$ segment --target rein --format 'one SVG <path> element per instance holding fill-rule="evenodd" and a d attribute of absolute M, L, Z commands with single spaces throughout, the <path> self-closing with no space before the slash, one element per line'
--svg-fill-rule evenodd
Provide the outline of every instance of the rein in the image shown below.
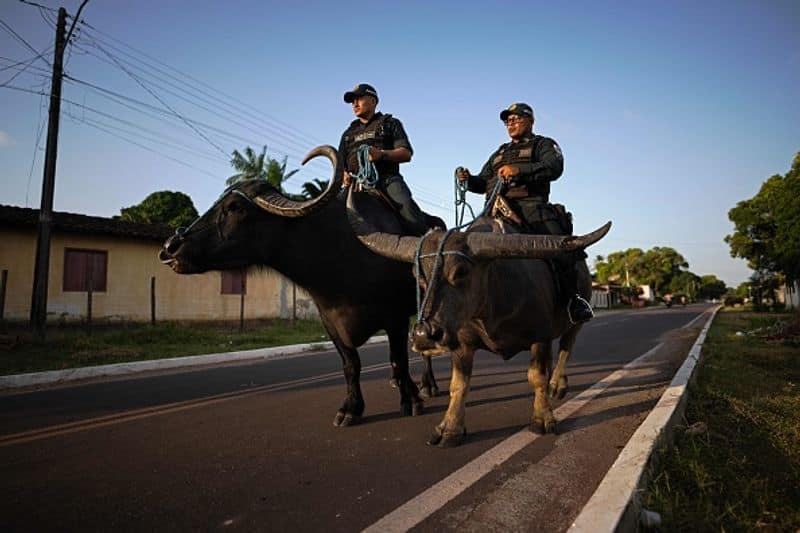
<path fill-rule="evenodd" d="M 372 189 L 376 187 L 379 181 L 378 173 L 374 162 L 369 159 L 369 145 L 363 144 L 357 149 L 357 159 L 359 167 L 359 170 L 354 177 L 357 183 L 363 188 L 368 189 Z"/>
<path fill-rule="evenodd" d="M 220 196 L 206 212 L 207 213 L 211 211 L 215 207 L 230 193 L 236 194 L 242 197 L 252 205 L 257 206 L 253 200 L 241 191 L 235 188 L 237 184 L 233 184 L 224 190 Z M 189 226 L 176 228 L 175 236 L 182 240 L 187 233 L 204 217 L 204 213 L 192 222 Z M 204 231 L 212 228 L 208 227 L 201 230 Z"/>
<path fill-rule="evenodd" d="M 464 228 L 468 227 L 485 214 L 490 208 L 503 185 L 502 180 L 498 179 L 493 190 L 479 215 L 469 222 L 457 226 L 446 231 L 435 253 L 421 254 L 423 244 L 426 238 L 432 234 L 434 230 L 429 230 L 420 238 L 415 255 L 415 269 L 418 277 L 423 276 L 420 259 L 434 257 L 435 261 L 430 278 L 430 282 L 422 296 L 419 282 L 417 284 L 417 323 L 425 321 L 424 311 L 428 304 L 429 300 L 439 278 L 438 274 L 443 262 L 443 255 L 458 255 L 474 263 L 474 259 L 460 251 L 444 251 L 444 247 L 447 240 L 452 234 Z M 457 192 L 460 186 L 456 177 Z"/>

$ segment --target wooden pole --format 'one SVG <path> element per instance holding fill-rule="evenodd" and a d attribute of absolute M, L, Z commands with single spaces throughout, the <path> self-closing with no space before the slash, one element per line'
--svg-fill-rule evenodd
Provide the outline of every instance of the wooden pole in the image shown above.
<path fill-rule="evenodd" d="M 244 329 L 244 315 L 245 293 L 245 288 L 246 286 L 245 281 L 246 277 L 246 273 L 243 272 L 241 277 L 240 298 L 240 321 L 239 330 L 241 333 Z"/>
<path fill-rule="evenodd" d="M 293 301 L 292 310 L 292 325 L 294 325 L 296 321 L 297 316 L 296 299 L 296 285 L 293 281 L 292 286 L 293 286 L 292 297 L 292 303 Z"/>
<path fill-rule="evenodd" d="M 150 291 L 151 315 L 151 325 L 155 325 L 156 319 L 156 301 L 155 286 L 156 278 L 151 276 Z"/>
<path fill-rule="evenodd" d="M 63 69 L 63 59 L 66 42 L 66 10 L 60 7 L 57 20 L 49 112 L 47 139 L 37 234 L 37 239 L 30 320 L 34 335 L 38 339 L 43 340 L 45 335 L 50 251 L 51 231 L 58 137 Z"/>
<path fill-rule="evenodd" d="M 4 309 L 6 289 L 7 286 L 8 270 L 4 268 L 0 274 L 0 321 L 4 320 Z"/>
<path fill-rule="evenodd" d="M 88 333 L 91 334 L 92 324 L 92 309 L 93 287 L 92 268 L 91 266 L 88 272 L 87 291 L 87 325 Z"/>

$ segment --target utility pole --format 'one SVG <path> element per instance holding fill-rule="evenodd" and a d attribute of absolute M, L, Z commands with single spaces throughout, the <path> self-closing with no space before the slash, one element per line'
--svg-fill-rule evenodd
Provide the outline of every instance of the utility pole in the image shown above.
<path fill-rule="evenodd" d="M 47 140 L 38 228 L 30 321 L 36 338 L 43 340 L 45 332 L 50 252 L 51 230 L 55 177 L 63 68 L 63 60 L 65 45 L 66 11 L 63 7 L 58 10 L 49 113 Z"/>
<path fill-rule="evenodd" d="M 66 46 L 78 20 L 81 12 L 88 0 L 84 0 L 79 8 L 67 35 L 66 32 L 66 22 L 67 12 L 63 7 L 58 10 L 49 111 L 48 128 L 41 199 L 37 235 L 37 242 L 31 305 L 30 321 L 34 335 L 38 340 L 43 340 L 45 335 L 51 232 L 57 151 L 63 71 L 63 58 Z"/>

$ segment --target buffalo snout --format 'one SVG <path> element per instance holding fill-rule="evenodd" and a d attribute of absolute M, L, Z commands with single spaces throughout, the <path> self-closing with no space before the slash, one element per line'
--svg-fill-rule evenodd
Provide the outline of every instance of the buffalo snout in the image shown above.
<path fill-rule="evenodd" d="M 444 331 L 437 323 L 426 320 L 415 323 L 412 332 L 412 346 L 415 351 L 422 352 L 427 352 L 436 350 L 442 347 L 446 340 L 446 336 Z"/>

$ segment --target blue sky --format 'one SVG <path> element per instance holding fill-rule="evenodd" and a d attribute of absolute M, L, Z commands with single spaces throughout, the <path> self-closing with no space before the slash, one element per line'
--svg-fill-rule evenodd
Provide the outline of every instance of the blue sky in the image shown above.
<path fill-rule="evenodd" d="M 615 223 L 610 235 L 589 250 L 590 257 L 632 247 L 671 246 L 683 254 L 696 274 L 715 274 L 733 287 L 749 277 L 744 261 L 731 259 L 723 237 L 734 230 L 726 214 L 739 201 L 753 196 L 768 176 L 785 173 L 800 145 L 800 3 L 795 1 L 621 2 L 291 2 L 119 1 L 89 0 L 67 63 L 64 90 L 54 209 L 109 217 L 158 190 L 179 190 L 189 194 L 201 212 L 211 205 L 233 172 L 228 162 L 231 150 L 265 145 L 274 157 L 288 156 L 291 169 L 308 149 L 318 144 L 336 144 L 353 115 L 341 95 L 359 81 L 373 84 L 381 95 L 379 109 L 402 119 L 416 152 L 402 172 L 422 207 L 453 223 L 453 169 L 461 164 L 476 172 L 507 136 L 497 114 L 512 102 L 527 101 L 536 112 L 535 132 L 557 139 L 565 155 L 565 174 L 552 186 L 551 201 L 563 203 L 574 213 L 576 232 L 588 232 L 610 219 Z M 0 27 L 0 130 L 0 204 L 39 207 L 47 99 L 35 93 L 49 90 L 49 66 L 39 58 L 9 83 L 34 54 L 4 27 Z M 0 19 L 51 63 L 54 13 L 11 0 L 0 1 Z M 289 181 L 295 187 L 315 177 L 329 178 L 327 165 L 315 161 Z M 40 5 L 76 13 L 79 0 L 39 0 Z M 477 210 L 482 199 L 472 194 L 470 201 Z"/>

